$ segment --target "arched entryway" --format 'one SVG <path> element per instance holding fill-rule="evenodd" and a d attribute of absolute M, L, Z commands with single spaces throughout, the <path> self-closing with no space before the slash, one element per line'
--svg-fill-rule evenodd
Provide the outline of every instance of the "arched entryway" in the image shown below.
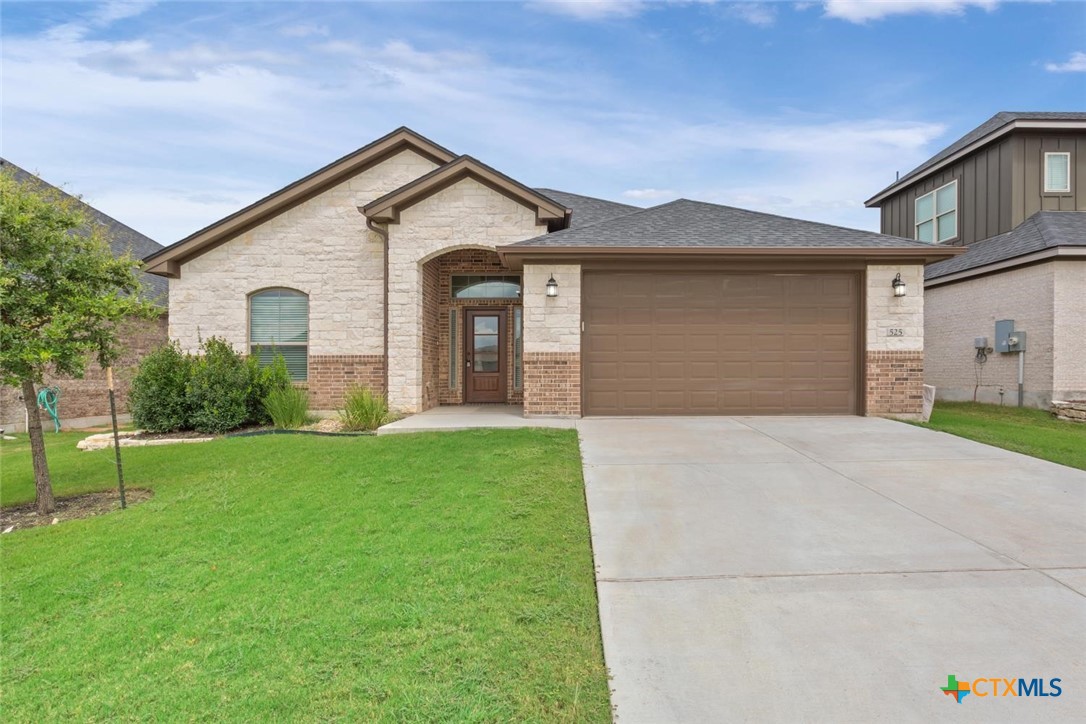
<path fill-rule="evenodd" d="M 522 286 L 520 273 L 507 270 L 493 250 L 470 248 L 450 251 L 426 261 L 421 268 L 422 294 L 422 410 L 444 405 L 491 403 L 523 404 L 523 321 L 521 299 Z"/>

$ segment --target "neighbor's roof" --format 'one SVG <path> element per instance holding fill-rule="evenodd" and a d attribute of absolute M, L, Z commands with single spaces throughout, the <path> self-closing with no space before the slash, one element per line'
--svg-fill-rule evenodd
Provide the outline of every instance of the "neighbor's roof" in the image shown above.
<path fill-rule="evenodd" d="M 970 276 L 997 270 L 984 268 L 1013 260 L 1022 263 L 1050 257 L 1057 254 L 1038 254 L 1072 246 L 1079 255 L 1086 255 L 1086 250 L 1077 249 L 1086 246 L 1086 212 L 1066 211 L 1039 211 L 1011 231 L 970 245 L 966 253 L 951 259 L 933 264 L 926 269 L 925 280 L 932 281 L 965 272 L 974 271 Z M 1003 264 L 999 268 L 1019 265 L 1015 264 Z"/>
<path fill-rule="evenodd" d="M 1015 128 L 1024 128 L 1045 129 L 1067 127 L 1086 128 L 1086 112 L 1004 112 L 998 113 L 897 180 L 864 203 L 868 206 L 875 206 L 891 193 L 912 183 L 924 175 L 927 171 L 932 170 L 957 156 L 998 137 Z"/>
<path fill-rule="evenodd" d="M 38 176 L 27 171 L 5 159 L 0 158 L 0 168 L 10 169 L 18 182 L 34 181 L 58 192 L 66 197 L 75 199 L 81 206 L 91 221 L 103 227 L 106 238 L 115 256 L 121 256 L 129 252 L 133 258 L 138 260 L 163 248 L 159 243 L 111 217 L 61 189 L 42 180 Z M 161 306 L 165 306 L 168 293 L 168 280 L 140 271 L 138 275 L 149 293 L 149 297 Z"/>
<path fill-rule="evenodd" d="M 643 208 L 622 203 L 546 188 L 539 188 L 535 190 L 563 205 L 571 210 L 570 228 L 577 228 L 607 220 L 642 210 Z"/>
<path fill-rule="evenodd" d="M 903 252 L 905 256 L 921 255 L 942 258 L 962 251 L 892 236 L 703 202 L 680 199 L 597 223 L 556 232 L 501 247 L 506 253 L 521 253 L 525 251 L 626 250 L 665 251 L 729 250 L 758 254 L 771 250 L 798 252 L 802 250 L 868 251 Z"/>

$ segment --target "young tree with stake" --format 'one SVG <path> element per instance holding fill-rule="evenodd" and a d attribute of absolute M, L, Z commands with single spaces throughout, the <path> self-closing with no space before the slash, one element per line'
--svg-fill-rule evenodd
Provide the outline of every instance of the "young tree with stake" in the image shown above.
<path fill-rule="evenodd" d="M 153 304 L 140 298 L 141 285 L 137 273 L 139 262 L 131 257 L 114 257 L 99 226 L 89 224 L 78 201 L 35 180 L 20 182 L 7 171 L 0 173 L 0 383 L 20 387 L 27 412 L 35 480 L 37 513 L 48 516 L 55 508 L 37 399 L 37 388 L 48 369 L 58 374 L 82 377 L 90 355 L 105 369 L 120 356 L 120 327 L 131 318 L 151 318 L 159 312 Z"/>

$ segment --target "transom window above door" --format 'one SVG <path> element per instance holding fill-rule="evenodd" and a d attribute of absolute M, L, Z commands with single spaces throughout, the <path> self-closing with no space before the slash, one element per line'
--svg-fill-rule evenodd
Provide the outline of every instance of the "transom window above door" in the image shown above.
<path fill-rule="evenodd" d="M 460 299 L 519 299 L 521 295 L 521 277 L 516 275 L 451 275 L 451 289 L 453 298 Z"/>

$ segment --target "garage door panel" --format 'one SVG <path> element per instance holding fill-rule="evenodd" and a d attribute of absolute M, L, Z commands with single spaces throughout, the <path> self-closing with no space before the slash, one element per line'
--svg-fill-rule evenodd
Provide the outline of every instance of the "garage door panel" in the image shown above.
<path fill-rule="evenodd" d="M 697 272 L 619 273 L 587 272 L 584 277 L 584 317 L 588 323 L 583 337 L 586 414 L 746 414 L 853 413 L 858 412 L 859 276 L 848 273 L 804 274 L 757 274 Z"/>

